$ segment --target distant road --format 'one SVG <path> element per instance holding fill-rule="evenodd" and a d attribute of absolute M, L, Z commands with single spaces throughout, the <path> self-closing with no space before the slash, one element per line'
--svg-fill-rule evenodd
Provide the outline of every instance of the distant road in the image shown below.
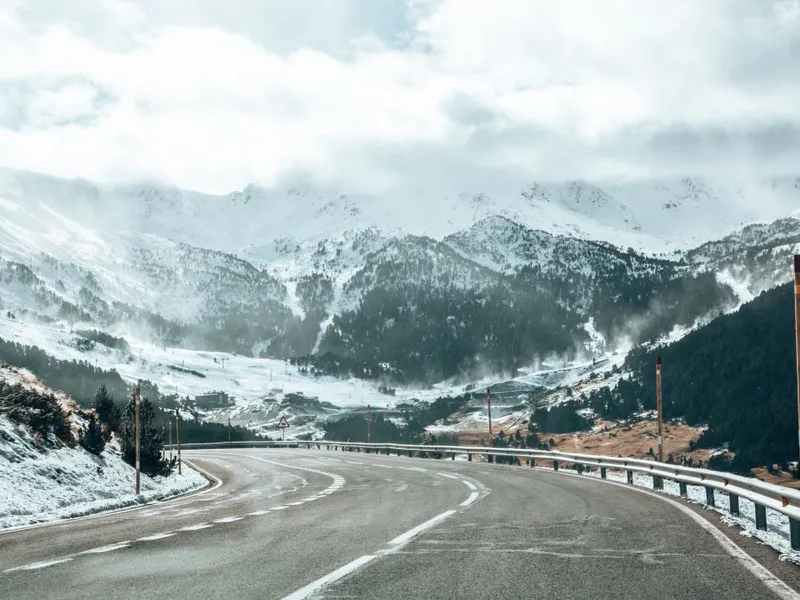
<path fill-rule="evenodd" d="M 353 453 L 276 449 L 186 451 L 185 457 L 222 480 L 219 487 L 176 500 L 109 515 L 0 534 L 0 598 L 193 598 L 397 598 L 595 598 L 724 598 L 728 600 L 777 597 L 799 598 L 800 568 L 780 562 L 775 553 L 739 536 L 736 529 L 723 530 L 722 543 L 683 510 L 654 496 L 596 480 L 526 468 L 455 461 L 400 458 Z M 749 552 L 735 557 L 736 549 L 729 539 Z"/>

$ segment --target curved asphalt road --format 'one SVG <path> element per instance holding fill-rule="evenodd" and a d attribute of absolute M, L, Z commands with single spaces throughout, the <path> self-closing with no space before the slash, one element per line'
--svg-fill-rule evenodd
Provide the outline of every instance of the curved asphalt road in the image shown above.
<path fill-rule="evenodd" d="M 222 480 L 216 486 L 186 497 L 133 510 L 0 534 L 0 598 L 319 598 L 724 598 L 728 600 L 773 597 L 798 598 L 796 567 L 767 565 L 785 581 L 774 580 L 750 558 L 734 557 L 719 540 L 684 511 L 656 497 L 595 480 L 519 467 L 320 451 L 236 449 L 185 452 L 185 457 Z"/>

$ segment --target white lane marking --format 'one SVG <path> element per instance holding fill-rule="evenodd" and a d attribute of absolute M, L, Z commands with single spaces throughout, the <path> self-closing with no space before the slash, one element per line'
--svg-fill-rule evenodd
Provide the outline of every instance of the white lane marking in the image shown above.
<path fill-rule="evenodd" d="M 436 525 L 458 511 L 454 510 L 448 510 L 400 535 L 388 542 L 389 545 L 398 545 L 406 542 L 420 533 Z"/>
<path fill-rule="evenodd" d="M 130 547 L 130 542 L 122 542 L 99 547 L 82 552 L 79 554 L 97 554 L 109 552 Z"/>
<path fill-rule="evenodd" d="M 284 505 L 285 506 L 280 506 L 272 507 L 268 510 L 274 511 L 286 509 L 289 507 Z"/>
<path fill-rule="evenodd" d="M 464 507 L 468 506 L 474 502 L 479 497 L 479 493 L 476 491 L 472 491 L 468 499 L 459 504 L 459 506 Z"/>
<path fill-rule="evenodd" d="M 331 584 L 362 567 L 379 556 L 383 556 L 397 551 L 414 537 L 438 524 L 457 512 L 456 510 L 449 510 L 411 529 L 387 543 L 393 548 L 383 550 L 375 554 L 363 556 L 337 569 L 283 598 L 282 600 L 303 600 L 317 593 L 324 587 Z"/>
<path fill-rule="evenodd" d="M 289 502 L 287 506 L 298 506 L 303 504 L 306 502 L 301 500 L 302 501 L 299 501 L 290 503 Z"/>
<path fill-rule="evenodd" d="M 238 521 L 243 519 L 245 517 L 241 516 L 228 516 L 230 517 L 225 517 L 214 520 L 213 523 L 219 524 L 230 523 Z"/>
<path fill-rule="evenodd" d="M 466 480 L 462 480 L 463 483 L 472 491 L 477 491 L 478 488 L 472 483 L 470 481 Z"/>
<path fill-rule="evenodd" d="M 71 561 L 75 558 L 71 556 L 47 561 L 43 561 L 32 563 L 18 567 L 6 569 L 2 572 L 8 573 L 25 570 L 33 570 L 40 569 L 59 564 Z"/>
<path fill-rule="evenodd" d="M 800 594 L 794 590 L 752 557 L 705 518 L 679 502 L 663 495 L 622 483 L 608 480 L 596 479 L 601 483 L 619 486 L 624 489 L 634 491 L 658 498 L 672 505 L 695 521 L 700 527 L 713 536 L 718 543 L 741 565 L 750 572 L 779 598 L 786 600 L 800 600 Z M 562 472 L 561 475 L 579 478 L 583 480 L 589 480 L 586 476 Z"/>
<path fill-rule="evenodd" d="M 461 479 L 460 478 L 459 476 L 451 474 L 439 472 L 437 472 L 437 475 L 447 478 L 457 480 Z"/>
<path fill-rule="evenodd" d="M 399 467 L 395 467 L 399 469 L 414 471 L 417 472 L 427 472 L 427 469 L 419 467 L 418 467 L 397 466 Z"/>
<path fill-rule="evenodd" d="M 179 531 L 196 531 L 213 527 L 213 524 L 209 523 L 199 523 L 201 524 L 192 525 L 181 528 Z"/>
<path fill-rule="evenodd" d="M 394 491 L 399 493 L 404 491 L 409 487 L 407 483 L 402 483 L 399 487 L 395 488 Z"/>
<path fill-rule="evenodd" d="M 284 597 L 282 600 L 303 600 L 311 596 L 326 586 L 342 578 L 365 565 L 375 559 L 376 555 L 364 555 L 353 561 L 312 582 L 289 595 Z"/>
<path fill-rule="evenodd" d="M 376 464 L 378 463 L 374 464 L 371 466 L 382 468 L 393 469 L 396 467 L 394 466 L 382 464 Z"/>
<path fill-rule="evenodd" d="M 287 464 L 267 459 L 262 458 L 258 456 L 247 454 L 240 454 L 228 454 L 231 456 L 246 458 L 290 469 L 294 469 L 318 474 L 332 479 L 333 483 L 325 489 L 323 493 L 336 491 L 344 486 L 346 480 L 341 476 L 337 474 L 301 466 Z"/>
<path fill-rule="evenodd" d="M 260 516 L 268 513 L 270 509 L 265 509 L 267 510 L 260 510 L 249 513 L 248 512 L 248 516 Z"/>
<path fill-rule="evenodd" d="M 343 462 L 345 462 L 351 464 L 359 465 L 363 465 L 364 464 L 363 462 L 348 460 L 347 460 Z"/>
<path fill-rule="evenodd" d="M 160 533 L 140 538 L 135 541 L 141 542 L 148 541 L 154 541 L 163 539 L 171 537 L 176 534 L 173 532 L 163 532 L 165 533 Z"/>

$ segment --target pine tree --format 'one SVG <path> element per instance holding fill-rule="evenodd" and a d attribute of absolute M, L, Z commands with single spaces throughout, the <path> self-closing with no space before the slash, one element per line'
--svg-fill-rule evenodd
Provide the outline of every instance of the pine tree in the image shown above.
<path fill-rule="evenodd" d="M 163 475 L 169 475 L 176 464 L 176 459 L 171 462 L 162 458 L 163 444 L 161 433 L 154 425 L 154 407 L 147 397 L 141 399 L 140 410 L 140 462 L 141 472 L 150 476 Z M 135 466 L 135 398 L 132 396 L 123 413 L 119 429 L 121 450 L 123 459 L 130 465 Z"/>
<path fill-rule="evenodd" d="M 81 446 L 89 452 L 95 455 L 99 456 L 105 448 L 105 439 L 103 435 L 102 428 L 97 419 L 92 415 L 86 429 L 82 434 L 80 440 Z"/>
<path fill-rule="evenodd" d="M 114 401 L 113 397 L 108 391 L 105 384 L 101 384 L 93 398 L 92 406 L 95 410 L 100 421 L 108 427 L 109 432 L 115 432 L 119 430 L 121 416 L 120 411 Z"/>

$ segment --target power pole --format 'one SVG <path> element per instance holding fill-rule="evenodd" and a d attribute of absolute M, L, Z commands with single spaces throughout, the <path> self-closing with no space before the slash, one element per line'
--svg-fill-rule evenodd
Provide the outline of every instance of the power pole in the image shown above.
<path fill-rule="evenodd" d="M 796 336 L 796 353 L 798 396 L 798 443 L 800 452 L 800 255 L 794 254 L 794 273 L 795 295 L 795 314 Z M 798 462 L 798 469 L 800 472 L 800 462 Z"/>
<path fill-rule="evenodd" d="M 229 415 L 228 422 L 228 429 L 229 445 L 231 445 L 231 420 Z"/>
<path fill-rule="evenodd" d="M 371 407 L 368 403 L 366 411 L 366 427 L 367 443 L 371 443 Z"/>
<path fill-rule="evenodd" d="M 140 387 L 137 386 L 135 390 L 135 472 L 136 470 L 135 479 L 135 488 L 137 496 L 140 492 Z"/>
<path fill-rule="evenodd" d="M 493 437 L 492 427 L 491 404 L 491 392 L 490 388 L 487 388 L 487 405 L 488 419 L 489 441 L 489 445 L 491 448 Z"/>
<path fill-rule="evenodd" d="M 181 455 L 180 434 L 180 430 L 179 426 L 180 420 L 180 415 L 177 407 L 175 411 L 176 429 L 177 455 L 178 461 L 178 475 L 182 474 L 181 463 Z"/>
<path fill-rule="evenodd" d="M 172 419 L 168 417 L 169 449 L 169 453 L 170 451 L 169 457 L 171 462 L 173 456 L 172 441 Z"/>
<path fill-rule="evenodd" d="M 657 458 L 659 462 L 663 462 L 663 433 L 662 410 L 662 368 L 661 357 L 659 354 L 656 358 L 656 382 L 657 404 L 657 448 L 658 446 Z"/>

